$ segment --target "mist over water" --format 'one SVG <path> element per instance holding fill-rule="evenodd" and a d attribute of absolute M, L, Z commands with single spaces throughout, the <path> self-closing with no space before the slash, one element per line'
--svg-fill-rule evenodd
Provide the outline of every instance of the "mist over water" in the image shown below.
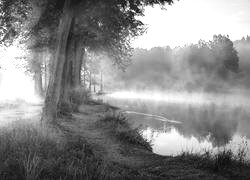
<path fill-rule="evenodd" d="M 249 54 L 250 50 L 250 37 L 248 36 L 232 43 L 229 36 L 219 35 L 213 37 L 213 40 L 208 42 L 201 40 L 198 43 L 175 48 L 165 47 L 155 47 L 151 49 L 136 49 L 133 51 L 132 62 L 125 72 L 118 72 L 110 74 L 109 78 L 113 79 L 111 86 L 106 85 L 107 92 L 113 92 L 103 97 L 104 101 L 119 107 L 126 112 L 128 117 L 134 126 L 142 128 L 142 134 L 153 142 L 153 148 L 154 152 L 165 155 L 176 155 L 183 151 L 189 151 L 198 152 L 205 149 L 217 150 L 224 147 L 232 149 L 236 152 L 238 148 L 243 146 L 250 151 L 250 98 L 249 94 L 250 86 L 249 82 L 250 72 Z"/>
<path fill-rule="evenodd" d="M 177 91 L 117 91 L 119 92 L 114 92 L 111 94 L 109 94 L 106 96 L 118 99 L 131 99 L 138 100 L 153 101 L 157 101 L 169 103 L 184 104 L 190 104 L 195 106 L 204 105 L 214 104 L 222 106 L 243 106 L 248 107 L 250 104 L 249 99 L 250 101 L 250 99 L 247 95 L 247 92 L 238 92 L 236 91 L 232 93 L 228 94 L 209 93 L 203 92 L 197 92 Z"/>
<path fill-rule="evenodd" d="M 120 92 L 116 92 L 106 95 L 103 99 L 104 101 L 116 106 L 121 107 L 125 112 L 133 111 L 137 113 L 126 113 L 133 126 L 142 128 L 142 133 L 147 139 L 152 140 L 154 152 L 164 155 L 177 155 L 184 151 L 200 152 L 206 150 L 210 150 L 215 151 L 224 147 L 232 149 L 236 152 L 242 146 L 246 146 L 246 148 L 250 148 L 250 124 L 249 97 L 245 93 L 224 94 L 176 92 L 149 92 L 124 91 Z M 158 117 L 162 117 L 172 121 L 165 121 Z"/>
<path fill-rule="evenodd" d="M 32 77 L 27 74 L 22 66 L 17 66 L 22 63 L 20 59 L 16 59 L 16 57 L 21 56 L 23 52 L 19 49 L 15 47 L 11 47 L 0 51 L 0 127 L 8 125 L 17 121 L 21 121 L 22 124 L 24 121 L 31 122 L 39 121 L 41 116 L 42 104 L 42 99 L 37 96 L 35 92 L 34 85 L 34 81 Z"/>

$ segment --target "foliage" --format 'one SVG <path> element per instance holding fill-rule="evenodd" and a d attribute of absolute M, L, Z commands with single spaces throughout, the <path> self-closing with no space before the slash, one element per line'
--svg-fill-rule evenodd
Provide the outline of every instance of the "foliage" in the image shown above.
<path fill-rule="evenodd" d="M 116 0 L 106 1 L 97 0 L 93 1 L 74 0 L 71 5 L 75 13 L 74 28 L 72 28 L 72 33 L 82 39 L 83 45 L 97 51 L 97 50 L 106 52 L 114 59 L 117 64 L 122 64 L 124 58 L 128 56 L 131 49 L 129 44 L 131 39 L 132 38 L 141 34 L 144 32 L 143 23 L 135 18 L 138 16 L 143 16 L 144 6 L 149 5 L 159 4 L 163 5 L 167 3 L 172 4 L 173 0 L 160 0 L 148 1 L 150 0 L 138 1 L 132 0 L 120 1 Z M 64 4 L 64 1 L 58 0 L 54 1 L 48 0 L 22 0 L 14 1 L 1 1 L 1 11 L 2 9 L 1 17 L 3 25 L 2 36 L 3 36 L 2 41 L 8 40 L 11 33 L 13 38 L 15 38 L 17 33 L 21 33 L 24 29 L 19 25 L 30 21 L 33 17 L 32 10 L 39 12 L 36 19 L 29 27 L 29 33 L 30 37 L 29 46 L 32 48 L 38 48 L 49 47 L 53 49 L 55 47 L 56 39 L 55 39 L 59 22 Z M 19 23 L 18 28 L 12 26 Z M 17 15 L 12 13 L 17 11 Z"/>
<path fill-rule="evenodd" d="M 240 40 L 235 41 L 234 43 L 235 47 L 238 52 L 238 54 L 240 61 L 240 70 L 242 84 L 243 82 L 245 86 L 250 87 L 250 81 L 249 83 L 250 74 L 247 72 L 250 72 L 250 63 L 249 59 L 250 55 L 250 36 L 246 36 L 248 37 L 244 37 Z"/>
<path fill-rule="evenodd" d="M 219 35 L 214 37 L 214 40 L 207 42 L 201 40 L 196 44 L 187 45 L 183 47 L 179 47 L 172 49 L 169 47 L 155 47 L 149 50 L 141 49 L 135 49 L 132 58 L 132 65 L 127 68 L 125 73 L 121 72 L 117 73 L 116 77 L 112 73 L 112 77 L 116 78 L 119 83 L 124 83 L 122 87 L 131 88 L 144 89 L 148 88 L 148 83 L 152 86 L 149 88 L 180 90 L 186 89 L 191 91 L 196 90 L 214 91 L 225 90 L 227 91 L 229 86 L 234 87 L 240 83 L 240 64 L 237 52 L 233 45 L 232 41 L 226 36 Z"/>
<path fill-rule="evenodd" d="M 226 69 L 228 69 L 234 72 L 237 72 L 239 69 L 239 63 L 238 65 L 239 59 L 236 49 L 234 47 L 233 43 L 229 38 L 229 36 L 224 36 L 220 35 L 216 36 L 216 34 L 213 38 L 213 41 L 209 43 L 209 44 L 214 55 L 217 61 L 222 62 L 223 62 L 224 65 Z"/>
<path fill-rule="evenodd" d="M 8 46 L 12 44 L 12 42 L 22 34 L 24 29 L 25 29 L 25 23 L 28 19 L 29 15 L 30 12 L 31 14 L 31 5 L 30 5 L 28 0 L 2 0 L 0 3 L 0 44 Z"/>

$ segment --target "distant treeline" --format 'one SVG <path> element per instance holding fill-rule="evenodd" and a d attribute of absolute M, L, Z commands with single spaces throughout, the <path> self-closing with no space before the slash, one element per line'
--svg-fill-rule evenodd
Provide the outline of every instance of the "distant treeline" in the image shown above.
<path fill-rule="evenodd" d="M 126 88 L 147 89 L 181 90 L 197 91 L 228 91 L 235 89 L 250 87 L 250 37 L 248 36 L 238 41 L 232 42 L 228 36 L 219 35 L 215 35 L 212 41 L 208 42 L 201 40 L 196 44 L 188 45 L 172 49 L 169 47 L 156 47 L 149 50 L 141 49 L 135 49 L 132 58 L 132 64 L 127 68 L 126 72 L 119 72 L 117 77 L 120 84 Z"/>

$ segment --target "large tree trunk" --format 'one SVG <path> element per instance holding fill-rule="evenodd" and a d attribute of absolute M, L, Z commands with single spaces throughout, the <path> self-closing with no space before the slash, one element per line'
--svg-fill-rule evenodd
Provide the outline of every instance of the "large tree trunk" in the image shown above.
<path fill-rule="evenodd" d="M 62 18 L 61 17 L 60 23 L 58 29 L 58 36 L 57 38 L 58 42 L 55 57 L 53 64 L 53 71 L 50 77 L 50 79 L 48 89 L 46 95 L 45 101 L 45 105 L 43 111 L 43 119 L 44 119 L 49 122 L 55 122 L 57 114 L 57 109 L 61 91 L 62 83 L 63 72 L 66 60 L 66 49 L 68 42 L 68 38 L 72 23 L 73 15 L 73 11 L 71 7 L 71 1 L 73 0 L 65 0 L 65 1 Z"/>
<path fill-rule="evenodd" d="M 70 33 L 68 42 L 69 41 L 66 52 L 66 60 L 63 72 L 62 85 L 61 90 L 61 94 L 59 102 L 59 105 L 67 106 L 68 109 L 71 109 L 71 107 L 70 92 L 81 85 L 81 70 L 83 54 L 81 42 L 81 40 L 77 37 L 74 34 Z"/>
<path fill-rule="evenodd" d="M 82 47 L 82 43 L 81 38 L 77 38 L 75 42 L 75 58 L 73 62 L 73 84 L 74 88 L 77 87 L 79 87 L 81 84 L 81 74 L 83 59 L 83 55 L 84 51 Z"/>
<path fill-rule="evenodd" d="M 63 75 L 62 79 L 61 92 L 59 101 L 59 105 L 60 107 L 63 105 L 70 105 L 70 98 L 69 94 L 71 90 L 72 90 L 74 85 L 73 81 L 74 81 L 73 75 L 74 67 L 73 69 L 75 58 L 76 60 L 75 47 L 75 43 L 76 39 L 74 35 L 71 33 L 69 36 L 67 49 L 66 50 L 66 55 L 65 64 L 63 70 Z"/>

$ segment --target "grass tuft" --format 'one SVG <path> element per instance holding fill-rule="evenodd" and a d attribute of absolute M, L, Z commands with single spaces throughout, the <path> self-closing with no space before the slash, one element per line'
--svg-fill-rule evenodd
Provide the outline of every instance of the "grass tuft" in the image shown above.
<path fill-rule="evenodd" d="M 0 128 L 0 179 L 23 180 L 52 179 L 104 179 L 107 177 L 105 163 L 101 160 L 96 158 L 92 151 L 92 149 L 84 140 L 79 137 L 62 137 L 62 134 L 46 127 L 41 127 L 40 125 L 30 124 L 20 124 L 5 128 Z"/>
<path fill-rule="evenodd" d="M 204 169 L 210 171 L 214 172 L 212 173 L 217 173 L 227 177 L 231 177 L 240 178 L 250 177 L 250 163 L 248 159 L 247 158 L 247 144 L 243 145 L 245 146 L 240 146 L 237 151 L 237 153 L 234 153 L 232 149 L 226 148 L 221 149 L 216 152 L 214 152 L 207 150 L 203 153 L 184 152 L 179 156 L 176 158 L 181 158 L 182 160 L 187 161 L 191 164 L 195 164 L 196 168 Z"/>
<path fill-rule="evenodd" d="M 152 149 L 151 144 L 148 140 L 143 137 L 139 128 L 137 128 L 133 129 L 129 123 L 127 117 L 122 113 L 108 112 L 110 113 L 106 113 L 105 116 L 99 121 L 109 128 L 111 133 L 121 141 L 125 143 L 127 143 L 141 147 L 152 152 Z"/>

